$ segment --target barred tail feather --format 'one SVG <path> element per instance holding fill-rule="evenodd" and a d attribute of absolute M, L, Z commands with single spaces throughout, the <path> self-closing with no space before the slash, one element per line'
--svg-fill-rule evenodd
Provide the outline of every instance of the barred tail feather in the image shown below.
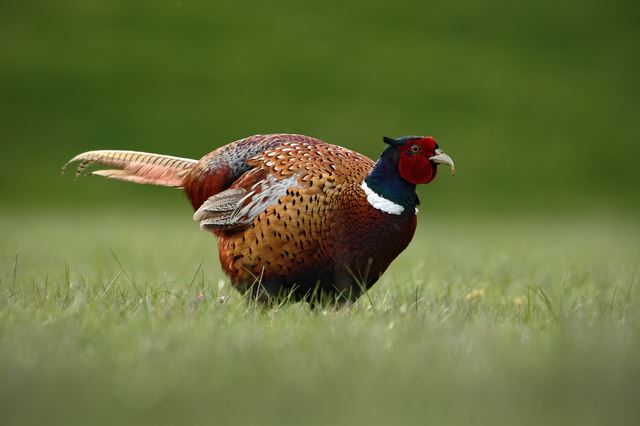
<path fill-rule="evenodd" d="M 89 166 L 94 164 L 107 168 L 93 171 L 89 174 L 142 184 L 147 184 L 179 188 L 183 186 L 184 178 L 193 167 L 197 164 L 196 160 L 142 152 L 115 150 L 100 150 L 86 152 L 78 155 L 71 159 L 62 169 L 63 174 L 69 164 L 79 162 L 75 174 L 76 178 L 82 175 Z"/>

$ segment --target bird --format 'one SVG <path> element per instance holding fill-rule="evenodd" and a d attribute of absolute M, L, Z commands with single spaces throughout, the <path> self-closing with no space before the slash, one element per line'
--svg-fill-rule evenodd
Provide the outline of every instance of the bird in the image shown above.
<path fill-rule="evenodd" d="M 94 175 L 124 181 L 183 189 L 195 212 L 193 218 L 203 230 L 211 232 L 217 237 L 219 260 L 233 287 L 259 302 L 279 301 L 331 301 L 339 304 L 353 302 L 374 285 L 392 262 L 409 244 L 416 230 L 419 200 L 415 190 L 417 185 L 431 183 L 436 177 L 439 165 L 447 165 L 455 175 L 455 164 L 431 136 L 382 137 L 386 146 L 376 162 L 355 151 L 305 135 L 279 133 L 251 136 L 221 146 L 198 160 L 136 151 L 100 150 L 81 153 L 66 163 L 62 173 L 71 163 L 78 163 L 74 176 Z"/>

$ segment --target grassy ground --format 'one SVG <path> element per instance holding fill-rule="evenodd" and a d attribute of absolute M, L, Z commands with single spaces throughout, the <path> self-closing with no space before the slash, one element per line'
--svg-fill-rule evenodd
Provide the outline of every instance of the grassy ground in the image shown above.
<path fill-rule="evenodd" d="M 218 424 L 396 424 L 637 424 L 640 372 L 640 306 L 638 295 L 640 244 L 637 239 L 640 222 L 617 215 L 502 219 L 422 216 L 417 238 L 370 293 L 349 309 L 313 311 L 300 303 L 268 311 L 257 309 L 232 292 L 219 269 L 211 237 L 198 231 L 184 211 L 145 214 L 114 210 L 105 212 L 4 213 L 0 228 L 0 410 L 5 424 Z M 228 294 L 230 299 L 221 304 L 218 297 Z"/>

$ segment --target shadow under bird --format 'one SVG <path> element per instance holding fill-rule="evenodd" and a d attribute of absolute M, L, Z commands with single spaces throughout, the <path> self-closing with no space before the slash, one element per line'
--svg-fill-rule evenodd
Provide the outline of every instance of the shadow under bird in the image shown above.
<path fill-rule="evenodd" d="M 387 146 L 376 163 L 363 154 L 307 136 L 288 134 L 253 135 L 220 147 L 198 160 L 140 152 L 111 150 L 90 151 L 78 155 L 67 163 L 79 162 L 75 176 L 80 176 L 93 164 L 104 167 L 89 174 L 131 182 L 180 188 L 185 192 L 195 211 L 193 218 L 201 227 L 217 236 L 221 266 L 236 289 L 262 301 L 285 297 L 300 301 L 316 297 L 338 301 L 353 301 L 376 282 L 394 259 L 407 247 L 415 232 L 418 201 L 416 185 L 430 183 L 436 176 L 439 163 L 447 165 L 455 172 L 453 161 L 430 136 L 407 136 L 383 139 Z"/>

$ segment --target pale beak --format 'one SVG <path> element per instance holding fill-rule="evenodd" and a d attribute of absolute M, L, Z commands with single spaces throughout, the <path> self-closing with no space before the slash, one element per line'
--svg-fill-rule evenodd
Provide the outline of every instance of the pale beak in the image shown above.
<path fill-rule="evenodd" d="M 429 158 L 429 160 L 435 163 L 442 164 L 444 164 L 450 166 L 451 168 L 452 175 L 455 175 L 455 166 L 453 161 L 451 157 L 450 157 L 446 154 L 440 149 L 436 149 L 435 151 L 435 155 Z"/>

